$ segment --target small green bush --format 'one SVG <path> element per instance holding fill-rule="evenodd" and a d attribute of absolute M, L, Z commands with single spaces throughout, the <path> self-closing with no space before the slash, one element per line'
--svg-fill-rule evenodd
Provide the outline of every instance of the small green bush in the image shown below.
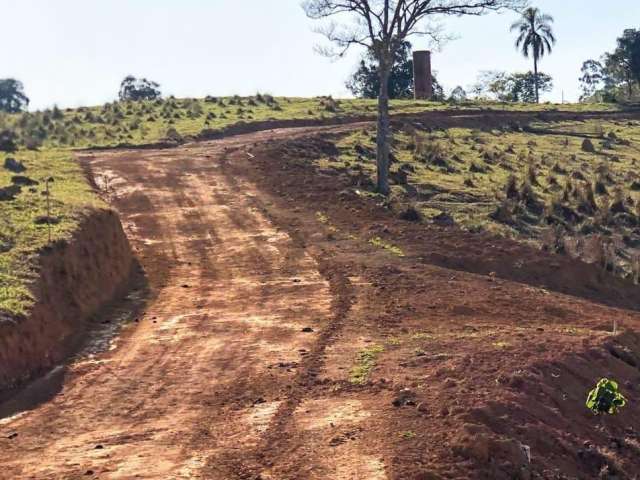
<path fill-rule="evenodd" d="M 619 409 L 625 406 L 627 402 L 624 396 L 619 392 L 617 382 L 603 377 L 598 383 L 595 388 L 589 394 L 587 399 L 586 406 L 596 414 L 600 414 L 605 413 L 610 414 L 614 414 L 618 413 Z"/>

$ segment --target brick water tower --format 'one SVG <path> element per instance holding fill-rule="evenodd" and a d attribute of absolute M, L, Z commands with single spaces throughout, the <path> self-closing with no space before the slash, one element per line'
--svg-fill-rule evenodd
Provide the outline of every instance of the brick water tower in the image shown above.
<path fill-rule="evenodd" d="M 433 97 L 433 81 L 431 67 L 431 51 L 414 51 L 413 54 L 414 78 L 414 83 L 415 99 L 422 100 L 431 100 Z"/>

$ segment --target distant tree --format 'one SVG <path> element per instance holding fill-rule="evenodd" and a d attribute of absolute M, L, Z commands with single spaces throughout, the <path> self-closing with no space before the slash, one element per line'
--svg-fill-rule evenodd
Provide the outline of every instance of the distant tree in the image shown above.
<path fill-rule="evenodd" d="M 581 100 L 592 98 L 604 80 L 605 76 L 604 68 L 601 62 L 594 60 L 587 60 L 582 64 L 580 82 L 582 90 Z"/>
<path fill-rule="evenodd" d="M 541 72 L 536 76 L 534 72 L 520 73 L 514 73 L 510 74 L 506 72 L 494 71 L 486 71 L 480 73 L 477 83 L 472 87 L 472 91 L 476 97 L 504 102 L 520 102 L 533 103 L 537 101 L 536 92 L 536 82 L 538 87 L 539 92 L 547 92 L 552 90 L 553 86 L 553 80 L 551 76 Z"/>
<path fill-rule="evenodd" d="M 463 102 L 467 100 L 467 94 L 465 90 L 460 86 L 457 86 L 451 93 L 449 97 L 449 101 L 453 103 L 459 103 Z"/>
<path fill-rule="evenodd" d="M 403 42 L 396 55 L 389 79 L 389 97 L 393 99 L 408 99 L 414 97 L 413 61 L 410 42 Z M 373 52 L 369 50 L 355 72 L 347 82 L 346 86 L 355 97 L 373 99 L 378 97 L 380 90 L 380 77 L 376 60 Z M 434 100 L 442 100 L 444 96 L 442 88 L 434 74 L 433 81 Z"/>
<path fill-rule="evenodd" d="M 437 37 L 438 32 L 428 20 L 446 16 L 480 15 L 492 11 L 523 6 L 526 2 L 522 0 L 330 0 L 304 0 L 303 7 L 308 17 L 317 20 L 325 20 L 331 18 L 342 18 L 345 22 L 340 26 L 333 21 L 321 32 L 338 50 L 324 49 L 324 54 L 342 57 L 351 46 L 361 46 L 372 52 L 378 67 L 380 90 L 378 96 L 377 152 L 377 190 L 384 195 L 389 194 L 389 162 L 392 137 L 390 126 L 389 101 L 389 80 L 396 56 L 398 51 L 411 35 L 427 35 Z"/>
<path fill-rule="evenodd" d="M 633 29 L 626 29 L 621 37 L 617 38 L 617 47 L 613 53 L 605 55 L 606 68 L 626 84 L 629 97 L 633 96 L 633 85 L 640 81 L 640 31 Z"/>
<path fill-rule="evenodd" d="M 411 43 L 404 41 L 394 54 L 393 64 L 389 76 L 389 97 L 399 99 L 413 97 L 413 61 L 411 58 Z M 380 91 L 380 77 L 374 52 L 370 48 L 363 59 L 361 61 L 359 67 L 346 84 L 347 88 L 352 92 L 354 96 L 361 98 L 377 98 Z"/>
<path fill-rule="evenodd" d="M 444 88 L 443 87 L 437 79 L 436 77 L 436 73 L 435 72 L 432 76 L 432 83 L 433 91 L 432 100 L 435 101 L 439 101 L 441 102 L 445 100 Z"/>
<path fill-rule="evenodd" d="M 64 119 L 64 114 L 57 105 L 54 105 L 52 112 L 52 118 L 56 120 L 60 120 Z"/>
<path fill-rule="evenodd" d="M 516 48 L 520 49 L 525 58 L 533 57 L 534 65 L 534 86 L 536 103 L 539 103 L 539 92 L 538 63 L 546 54 L 550 54 L 556 41 L 551 25 L 554 20 L 552 16 L 542 13 L 538 8 L 530 7 L 523 12 L 521 19 L 511 25 L 511 31 L 517 31 Z"/>
<path fill-rule="evenodd" d="M 637 95 L 640 84 L 640 30 L 632 29 L 626 29 L 617 40 L 616 49 L 612 52 L 605 53 L 600 60 L 587 60 L 582 65 L 580 81 L 583 93 L 580 99 L 584 100 L 613 101 L 625 100 L 631 100 Z"/>
<path fill-rule="evenodd" d="M 11 113 L 15 113 L 23 111 L 28 107 L 29 99 L 25 94 L 22 82 L 11 78 L 6 79 L 0 79 L 0 111 Z"/>
<path fill-rule="evenodd" d="M 161 97 L 160 85 L 158 83 L 148 80 L 145 78 L 138 79 L 133 76 L 128 76 L 121 82 L 119 94 L 119 99 L 122 101 L 154 100 Z"/>
<path fill-rule="evenodd" d="M 477 98 L 482 99 L 502 101 L 510 101 L 512 86 L 512 76 L 506 72 L 498 71 L 481 71 L 476 82 L 471 88 L 471 93 Z"/>
<path fill-rule="evenodd" d="M 539 92 L 550 92 L 553 88 L 553 80 L 551 76 L 541 72 L 529 72 L 525 73 L 517 73 L 512 75 L 510 84 L 511 88 L 509 101 L 531 103 L 539 103 Z"/>

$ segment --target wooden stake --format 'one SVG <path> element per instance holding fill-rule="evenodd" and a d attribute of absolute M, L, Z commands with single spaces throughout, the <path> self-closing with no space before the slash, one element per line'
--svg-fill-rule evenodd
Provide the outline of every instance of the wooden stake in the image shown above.
<path fill-rule="evenodd" d="M 45 182 L 46 194 L 47 217 L 48 233 L 48 242 L 50 245 L 51 241 L 51 215 L 50 198 L 50 194 L 49 183 L 51 179 L 52 178 L 48 177 Z"/>

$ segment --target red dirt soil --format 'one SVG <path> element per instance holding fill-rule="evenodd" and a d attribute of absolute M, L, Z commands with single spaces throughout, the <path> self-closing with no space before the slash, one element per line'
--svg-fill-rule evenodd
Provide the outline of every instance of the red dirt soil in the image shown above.
<path fill-rule="evenodd" d="M 74 237 L 69 241 L 60 241 L 40 252 L 38 269 L 39 278 L 33 287 L 33 294 L 37 301 L 28 315 L 20 318 L 8 317 L 0 320 L 0 393 L 52 368 L 65 358 L 78 344 L 85 335 L 89 318 L 126 289 L 132 268 L 133 256 L 118 217 L 113 210 L 99 210 L 89 214 L 82 221 Z"/>
<path fill-rule="evenodd" d="M 268 131 L 159 151 L 100 152 L 84 158 L 122 217 L 129 238 L 147 274 L 150 292 L 144 313 L 116 339 L 108 352 L 71 363 L 59 394 L 29 411 L 0 421 L 0 479 L 138 479 L 543 479 L 637 478 L 640 467 L 640 344 L 637 288 L 603 274 L 594 267 L 489 236 L 399 220 L 392 212 L 354 194 L 348 177 L 338 172 L 317 172 L 294 145 L 307 145 L 310 157 L 324 142 L 306 137 L 363 127 L 360 125 Z M 617 417 L 595 418 L 584 406 L 587 392 L 604 375 L 617 379 L 630 404 Z M 375 345 L 385 348 L 363 386 L 348 381 L 359 351 Z M 369 243 L 372 236 L 383 238 L 404 250 L 402 258 Z M 623 333 L 610 334 L 615 319 Z"/>

